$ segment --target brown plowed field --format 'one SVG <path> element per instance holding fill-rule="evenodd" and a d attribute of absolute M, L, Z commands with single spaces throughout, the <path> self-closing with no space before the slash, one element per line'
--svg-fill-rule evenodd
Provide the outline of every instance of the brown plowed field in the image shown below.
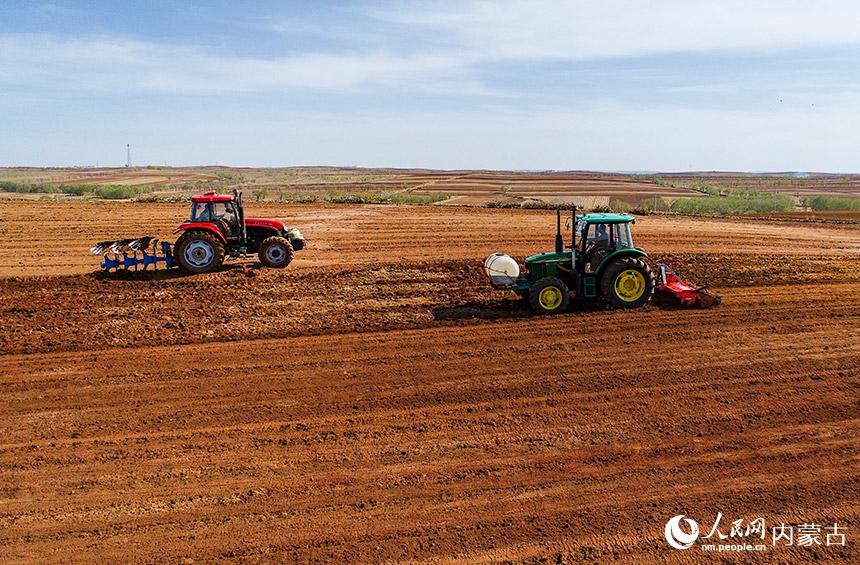
<path fill-rule="evenodd" d="M 420 193 L 439 193 L 462 196 L 456 202 L 460 204 L 481 204 L 502 197 L 517 197 L 527 199 L 537 199 L 550 202 L 574 201 L 581 206 L 591 207 L 609 204 L 611 200 L 619 199 L 635 205 L 648 198 L 661 197 L 670 200 L 679 197 L 697 197 L 701 194 L 691 189 L 657 185 L 653 182 L 639 181 L 628 175 L 601 173 L 557 173 L 553 172 L 535 173 L 507 173 L 472 172 L 459 173 L 434 178 L 418 177 L 421 183 L 411 189 Z"/>
<path fill-rule="evenodd" d="M 860 175 L 832 175 L 818 174 L 807 177 L 796 178 L 789 175 L 784 176 L 747 174 L 743 175 L 702 173 L 694 176 L 690 176 L 683 174 L 669 174 L 657 175 L 674 184 L 690 186 L 703 181 L 720 188 L 737 189 L 748 189 L 771 192 L 779 192 L 801 196 L 812 196 L 825 194 L 855 197 L 860 196 Z"/>
<path fill-rule="evenodd" d="M 32 182 L 45 182 L 57 184 L 127 185 L 132 186 L 137 185 L 156 186 L 206 182 L 218 180 L 217 176 L 208 171 L 203 170 L 197 171 L 193 170 L 173 169 L 165 167 L 123 168 L 48 168 L 44 169 L 32 168 L 6 168 L 0 169 L 4 177 L 11 179 Z"/>
<path fill-rule="evenodd" d="M 675 217 L 640 217 L 634 229 L 637 242 L 696 281 L 710 282 L 724 303 L 711 311 L 652 306 L 628 313 L 581 305 L 561 317 L 535 318 L 511 295 L 490 290 L 479 268 L 485 254 L 504 249 L 519 257 L 551 246 L 555 218 L 551 212 L 432 207 L 254 205 L 249 214 L 284 217 L 308 234 L 310 245 L 286 271 L 231 267 L 212 275 L 97 277 L 87 247 L 99 239 L 148 233 L 164 237 L 185 213 L 184 205 L 0 201 L 0 561 L 342 561 L 497 562 L 692 561 L 706 557 L 699 549 L 673 550 L 662 539 L 666 519 L 683 512 L 708 530 L 720 511 L 725 532 L 735 519 L 844 526 L 848 547 L 770 548 L 764 553 L 712 554 L 726 559 L 851 561 L 860 528 L 860 298 L 860 225 L 797 220 L 704 220 Z"/>

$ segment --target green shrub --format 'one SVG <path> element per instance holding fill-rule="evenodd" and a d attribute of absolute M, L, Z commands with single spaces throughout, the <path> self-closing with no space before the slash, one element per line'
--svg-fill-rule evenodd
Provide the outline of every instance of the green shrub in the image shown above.
<path fill-rule="evenodd" d="M 396 192 L 391 194 L 383 201 L 398 204 L 406 204 L 425 205 L 443 201 L 449 199 L 450 195 L 439 193 L 418 194 L 410 192 Z"/>
<path fill-rule="evenodd" d="M 854 197 L 850 197 L 823 195 L 820 195 L 810 198 L 804 198 L 803 202 L 804 206 L 808 207 L 816 211 L 860 211 L 860 198 Z"/>
<path fill-rule="evenodd" d="M 710 196 L 720 196 L 725 193 L 720 189 L 703 181 L 695 181 L 689 188 L 701 193 L 706 194 Z M 731 190 L 726 192 L 732 192 Z"/>
<path fill-rule="evenodd" d="M 437 193 L 421 194 L 406 192 L 370 191 L 362 192 L 352 192 L 330 191 L 324 194 L 310 191 L 279 191 L 276 198 L 280 202 L 303 204 L 321 202 L 343 204 L 403 204 L 424 205 L 447 200 L 450 195 Z"/>
<path fill-rule="evenodd" d="M 519 202 L 519 208 L 526 209 L 546 209 L 555 208 L 558 206 L 541 200 L 535 199 L 527 199 Z"/>
<path fill-rule="evenodd" d="M 91 194 L 95 192 L 97 185 L 85 184 L 71 184 L 58 187 L 62 193 L 69 195 L 79 196 L 83 196 L 85 194 Z"/>
<path fill-rule="evenodd" d="M 670 204 L 664 199 L 660 197 L 653 197 L 642 201 L 634 208 L 633 212 L 639 214 L 648 214 L 665 212 L 669 212 L 671 208 Z"/>
<path fill-rule="evenodd" d="M 59 194 L 64 193 L 63 189 L 64 187 L 60 185 L 53 185 L 45 183 L 30 183 L 11 181 L 0 181 L 0 190 L 7 192 L 22 193 L 36 193 Z"/>
<path fill-rule="evenodd" d="M 485 204 L 485 207 L 490 208 L 520 208 L 522 204 L 521 200 L 515 199 L 506 199 L 502 200 L 496 200 L 490 201 Z"/>
<path fill-rule="evenodd" d="M 190 197 L 179 193 L 157 194 L 147 193 L 149 194 L 143 194 L 134 198 L 134 202 L 147 203 L 172 203 L 189 202 Z"/>
<path fill-rule="evenodd" d="M 634 206 L 628 202 L 618 199 L 612 199 L 609 204 L 609 208 L 611 212 L 620 213 L 628 213 L 633 210 Z"/>
<path fill-rule="evenodd" d="M 61 194 L 77 196 L 82 196 L 86 194 L 93 194 L 99 198 L 112 199 L 120 199 L 131 198 L 140 194 L 152 191 L 154 187 L 140 186 L 112 185 L 79 184 L 26 183 L 10 181 L 0 181 L 0 190 L 19 193 L 30 193 Z"/>
<path fill-rule="evenodd" d="M 153 187 L 141 186 L 115 185 L 101 185 L 95 187 L 93 192 L 97 197 L 105 199 L 130 199 L 153 190 Z"/>
<path fill-rule="evenodd" d="M 351 204 L 356 204 L 369 203 L 373 199 L 368 195 L 363 195 L 355 193 L 347 193 L 334 191 L 330 191 L 323 197 L 323 201 L 332 203 Z"/>
<path fill-rule="evenodd" d="M 794 201 L 790 196 L 783 194 L 774 194 L 754 191 L 746 195 L 718 197 L 692 198 L 683 198 L 675 200 L 670 207 L 671 211 L 676 213 L 694 215 L 737 215 L 766 212 L 786 212 L 794 209 Z"/>
<path fill-rule="evenodd" d="M 244 182 L 248 180 L 246 177 L 240 174 L 231 172 L 224 172 L 218 171 L 214 173 L 218 179 L 222 181 L 233 182 Z"/>
<path fill-rule="evenodd" d="M 0 190 L 9 192 L 33 194 L 37 193 L 52 194 L 62 194 L 80 196 L 84 194 L 92 193 L 97 185 L 87 184 L 62 184 L 40 183 L 32 183 L 9 181 L 2 181 L 0 184 Z"/>
<path fill-rule="evenodd" d="M 285 202 L 302 204 L 319 202 L 322 200 L 320 194 L 313 192 L 281 192 L 278 199 Z"/>

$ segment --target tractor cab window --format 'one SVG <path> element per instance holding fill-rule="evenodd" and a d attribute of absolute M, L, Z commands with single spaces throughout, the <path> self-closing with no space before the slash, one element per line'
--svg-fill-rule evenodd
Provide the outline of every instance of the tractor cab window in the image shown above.
<path fill-rule="evenodd" d="M 599 224 L 589 224 L 586 234 L 586 249 L 599 247 L 608 248 L 610 240 L 610 227 L 606 224 L 597 223 Z"/>
<path fill-rule="evenodd" d="M 575 225 L 574 232 L 578 242 L 582 242 L 585 240 L 586 236 L 585 230 L 587 226 L 586 222 L 580 218 L 578 218 Z"/>
<path fill-rule="evenodd" d="M 613 226 L 615 231 L 614 234 L 614 243 L 616 249 L 629 248 L 633 247 L 629 223 L 620 223 Z"/>
<path fill-rule="evenodd" d="M 191 212 L 190 220 L 193 222 L 207 222 L 211 221 L 209 205 L 206 203 L 198 202 L 193 204 Z"/>
<path fill-rule="evenodd" d="M 600 262 L 610 251 L 610 226 L 602 223 L 592 223 L 587 226 L 585 233 L 584 246 L 584 258 L 587 272 L 592 272 L 596 269 Z"/>
<path fill-rule="evenodd" d="M 224 235 L 229 238 L 239 235 L 239 224 L 235 204 L 232 202 L 218 202 L 213 205 L 214 218 L 213 221 L 218 225 Z"/>
<path fill-rule="evenodd" d="M 219 202 L 214 204 L 214 213 L 215 219 L 227 221 L 233 223 L 237 220 L 235 206 L 232 202 Z"/>
<path fill-rule="evenodd" d="M 583 252 L 587 262 L 591 263 L 594 269 L 600 261 L 609 251 L 609 226 L 606 224 L 589 224 L 585 230 L 583 242 Z"/>

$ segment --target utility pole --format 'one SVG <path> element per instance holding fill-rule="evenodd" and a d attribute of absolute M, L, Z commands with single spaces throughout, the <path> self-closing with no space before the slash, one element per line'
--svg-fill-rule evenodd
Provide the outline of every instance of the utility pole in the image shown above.
<path fill-rule="evenodd" d="M 127 144 L 127 162 L 126 167 L 129 168 L 131 167 L 130 148 L 130 144 Z"/>

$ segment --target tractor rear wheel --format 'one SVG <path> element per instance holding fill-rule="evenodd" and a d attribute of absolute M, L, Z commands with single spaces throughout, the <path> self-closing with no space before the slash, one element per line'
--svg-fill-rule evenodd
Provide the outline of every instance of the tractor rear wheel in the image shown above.
<path fill-rule="evenodd" d="M 567 309 L 570 300 L 568 287 L 563 281 L 555 277 L 546 277 L 539 280 L 530 287 L 528 298 L 531 309 L 537 314 L 553 314 L 561 312 Z"/>
<path fill-rule="evenodd" d="M 601 293 L 611 307 L 618 308 L 638 308 L 644 306 L 652 296 L 654 291 L 654 277 L 649 267 L 642 260 L 631 257 L 623 257 L 616 260 L 607 267 L 601 279 Z"/>
<path fill-rule="evenodd" d="M 261 243 L 258 254 L 261 262 L 267 267 L 276 268 L 286 268 L 293 259 L 294 250 L 289 240 L 279 236 L 273 236 L 266 239 Z"/>
<path fill-rule="evenodd" d="M 220 268 L 224 260 L 225 253 L 223 244 L 213 234 L 203 231 L 191 231 L 183 234 L 176 243 L 174 249 L 175 259 L 180 269 L 186 273 L 197 274 L 212 272 Z"/>

